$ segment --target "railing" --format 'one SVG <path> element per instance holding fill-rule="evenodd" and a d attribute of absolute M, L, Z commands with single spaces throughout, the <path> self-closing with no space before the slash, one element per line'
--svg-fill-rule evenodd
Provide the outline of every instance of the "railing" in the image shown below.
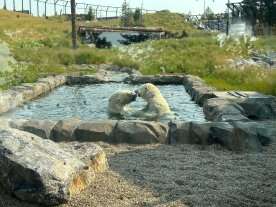
<path fill-rule="evenodd" d="M 43 16 L 48 17 L 46 16 L 63 15 L 70 15 L 70 0 L 0 0 L 0 8 L 8 10 L 26 13 L 36 16 Z M 122 7 L 120 6 L 98 5 L 81 2 L 76 2 L 76 13 L 81 15 L 82 14 L 87 14 L 90 8 L 91 8 L 94 15 L 96 19 L 111 18 L 119 18 L 122 14 Z M 151 13 L 158 12 L 155 10 L 141 9 L 143 14 L 147 13 Z M 134 11 L 137 8 L 129 8 Z"/>

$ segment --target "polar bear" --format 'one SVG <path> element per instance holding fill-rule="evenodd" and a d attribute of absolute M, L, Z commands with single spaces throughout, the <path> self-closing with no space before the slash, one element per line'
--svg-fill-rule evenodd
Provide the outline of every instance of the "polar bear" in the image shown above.
<path fill-rule="evenodd" d="M 108 111 L 110 115 L 115 115 L 124 116 L 127 111 L 127 105 L 136 100 L 137 96 L 138 95 L 134 92 L 129 90 L 122 90 L 114 93 L 109 99 L 108 107 Z"/>
<path fill-rule="evenodd" d="M 141 111 L 135 114 L 138 116 L 142 116 L 151 117 L 154 119 L 158 119 L 165 116 L 172 113 L 171 112 L 169 105 L 165 99 L 162 95 L 159 89 L 154 85 L 150 83 L 149 83 L 142 85 L 139 89 L 135 91 L 139 97 L 143 98 L 147 103 L 146 107 Z"/>

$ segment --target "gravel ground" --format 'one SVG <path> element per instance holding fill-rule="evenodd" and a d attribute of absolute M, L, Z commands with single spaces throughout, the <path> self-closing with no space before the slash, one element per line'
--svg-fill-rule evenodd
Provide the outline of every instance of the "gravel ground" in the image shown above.
<path fill-rule="evenodd" d="M 276 144 L 265 148 L 264 152 L 256 154 L 238 154 L 222 149 L 218 146 L 203 147 L 192 145 L 168 146 L 170 145 L 154 145 L 140 146 L 118 145 L 117 146 L 100 143 L 108 155 L 109 159 L 110 168 L 107 172 L 97 176 L 96 181 L 88 189 L 68 203 L 59 207 L 80 207 L 84 206 L 99 207 L 124 207 L 137 206 L 180 207 L 184 206 L 207 207 L 276 207 Z M 6 195 L 0 189 L 0 207 L 33 207 L 34 205 L 23 203 Z"/>

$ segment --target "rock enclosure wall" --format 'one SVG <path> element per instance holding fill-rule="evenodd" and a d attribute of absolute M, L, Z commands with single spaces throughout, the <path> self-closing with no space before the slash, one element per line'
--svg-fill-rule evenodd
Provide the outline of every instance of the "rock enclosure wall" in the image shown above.
<path fill-rule="evenodd" d="M 25 103 L 26 102 L 36 98 L 47 93 L 48 93 L 55 88 L 62 85 L 66 82 L 66 77 L 64 76 L 49 76 L 51 77 L 43 78 L 39 79 L 37 82 L 14 87 L 4 92 L 0 92 L 0 114 L 6 112 L 15 108 Z"/>
<path fill-rule="evenodd" d="M 9 127 L 0 125 L 0 184 L 10 193 L 20 199 L 45 205 L 53 205 L 66 202 L 74 194 L 78 193 L 93 181 L 95 173 L 104 171 L 108 166 L 104 151 L 93 142 L 101 141 L 116 144 L 122 143 L 137 144 L 151 144 L 155 143 L 172 144 L 197 144 L 202 145 L 219 144 L 230 150 L 246 152 L 261 152 L 263 147 L 276 141 L 276 98 L 253 92 L 219 92 L 206 84 L 198 77 L 190 75 L 172 75 L 144 76 L 127 68 L 125 69 L 112 68 L 108 70 L 100 70 L 96 75 L 78 76 L 53 76 L 41 79 L 32 84 L 24 84 L 13 88 L 0 94 L 0 113 L 6 112 L 31 100 L 47 93 L 55 88 L 64 84 L 72 85 L 77 84 L 95 84 L 113 82 L 122 82 L 132 84 L 152 83 L 157 84 L 176 84 L 183 85 L 196 103 L 203 107 L 206 118 L 209 122 L 202 123 L 194 122 L 186 122 L 182 123 L 172 122 L 168 125 L 157 122 L 135 121 L 117 121 L 113 120 L 88 122 L 75 119 L 55 121 L 47 120 L 10 120 Z M 118 78 L 115 73 L 119 73 Z"/>

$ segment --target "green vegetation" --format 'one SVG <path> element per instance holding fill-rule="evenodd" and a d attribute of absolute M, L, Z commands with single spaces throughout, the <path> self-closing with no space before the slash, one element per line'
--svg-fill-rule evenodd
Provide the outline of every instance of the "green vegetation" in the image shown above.
<path fill-rule="evenodd" d="M 238 68 L 230 67 L 229 63 L 229 59 L 248 57 L 253 50 L 264 52 L 266 50 L 276 50 L 276 37 L 264 38 L 260 38 L 256 42 L 245 41 L 236 42 L 238 41 L 229 40 L 225 43 L 224 47 L 220 47 L 214 35 L 200 32 L 195 29 L 185 21 L 182 15 L 162 11 L 154 14 L 147 14 L 143 16 L 144 25 L 148 27 L 160 27 L 173 32 L 187 31 L 188 37 L 181 39 L 172 39 L 156 41 L 150 41 L 125 47 L 110 49 L 100 49 L 92 48 L 82 45 L 76 50 L 71 50 L 70 31 L 70 23 L 63 18 L 54 17 L 47 20 L 42 18 L 32 17 L 27 15 L 0 10 L 0 40 L 7 42 L 18 64 L 13 65 L 13 71 L 0 72 L 0 77 L 4 78 L 6 82 L 0 84 L 0 88 L 5 89 L 24 82 L 32 82 L 49 74 L 59 74 L 64 73 L 79 72 L 83 74 L 96 72 L 93 70 L 80 70 L 82 64 L 99 64 L 104 63 L 132 67 L 138 69 L 145 74 L 174 73 L 181 73 L 197 75 L 203 78 L 206 82 L 220 90 L 252 90 L 276 95 L 276 72 L 272 70 L 252 67 Z M 91 25 L 111 26 L 116 26 L 120 25 L 120 19 L 114 20 L 91 21 Z"/>
<path fill-rule="evenodd" d="M 241 41 L 239 44 L 234 41 L 228 41 L 224 47 L 220 47 L 215 37 L 189 37 L 178 40 L 169 40 L 153 41 L 127 47 L 120 50 L 125 55 L 124 59 L 135 62 L 139 67 L 142 73 L 147 74 L 172 73 L 181 73 L 197 75 L 206 80 L 206 82 L 220 90 L 247 90 L 258 91 L 269 94 L 276 94 L 276 71 L 254 67 L 236 68 L 230 67 L 227 61 L 232 58 L 239 57 L 247 57 L 248 51 L 253 49 L 255 44 Z M 257 40 L 256 44 L 260 44 Z"/>

